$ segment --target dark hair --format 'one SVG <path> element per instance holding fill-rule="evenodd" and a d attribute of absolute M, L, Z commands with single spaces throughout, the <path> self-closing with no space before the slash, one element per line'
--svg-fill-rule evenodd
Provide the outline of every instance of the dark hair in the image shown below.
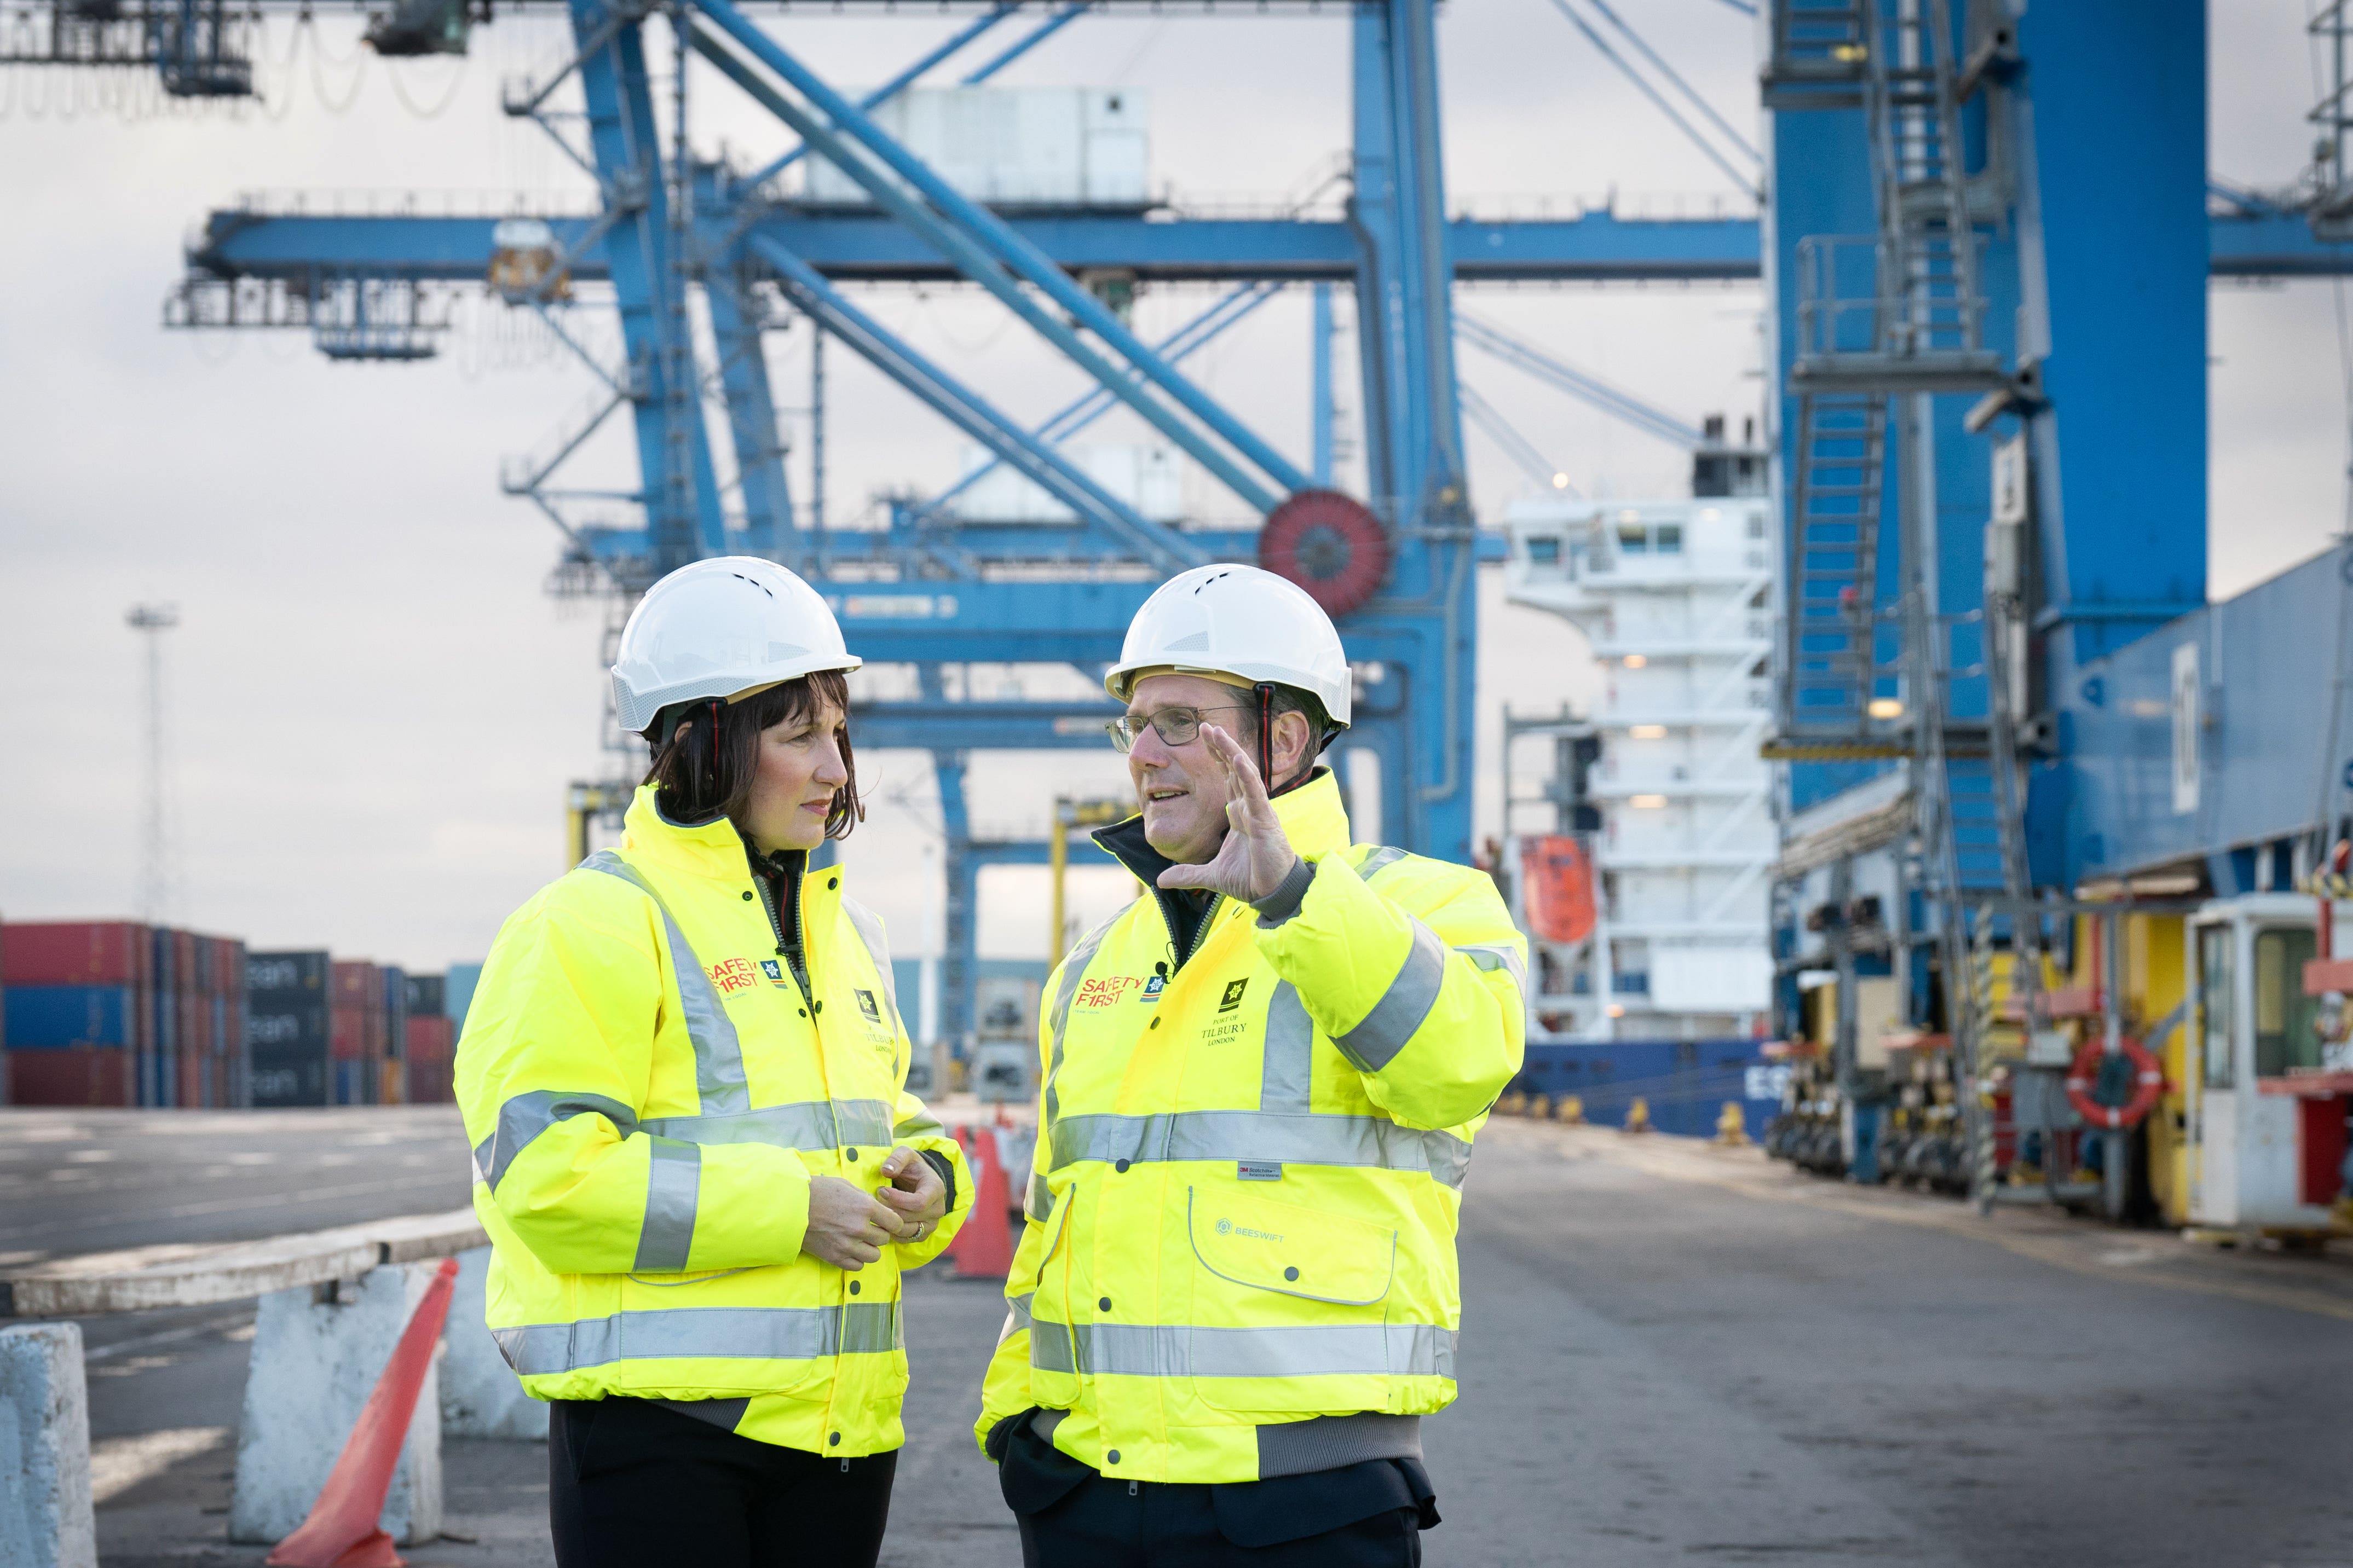
<path fill-rule="evenodd" d="M 657 804 L 669 820 L 694 826 L 723 814 L 740 831 L 755 775 L 761 734 L 780 723 L 814 720 L 828 704 L 847 714 L 849 696 L 846 679 L 840 671 L 820 671 L 775 686 L 736 703 L 716 699 L 674 704 L 662 710 L 646 737 L 655 752 L 644 782 L 658 787 Z M 825 821 L 826 837 L 845 838 L 865 814 L 857 791 L 854 757 L 846 721 L 836 732 L 848 778 L 837 791 Z"/>

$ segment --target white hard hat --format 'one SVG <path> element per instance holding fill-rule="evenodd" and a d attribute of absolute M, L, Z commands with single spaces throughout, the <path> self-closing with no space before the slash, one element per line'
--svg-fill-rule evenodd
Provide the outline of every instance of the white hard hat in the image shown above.
<path fill-rule="evenodd" d="M 623 629 L 612 674 L 619 724 L 626 731 L 643 733 L 670 704 L 701 699 L 727 699 L 819 671 L 856 669 L 862 661 L 847 651 L 839 624 L 821 596 L 790 569 L 754 556 L 708 558 L 680 568 L 654 584 L 633 611 Z"/>
<path fill-rule="evenodd" d="M 1213 563 L 1176 575 L 1152 595 L 1130 623 L 1118 663 L 1106 674 L 1105 685 L 1112 697 L 1126 702 L 1139 676 L 1154 669 L 1234 678 L 1251 684 L 1269 683 L 1294 688 L 1314 695 L 1335 724 L 1345 727 L 1351 720 L 1352 680 L 1345 655 L 1333 621 L 1307 593 L 1288 580 L 1252 565 Z"/>

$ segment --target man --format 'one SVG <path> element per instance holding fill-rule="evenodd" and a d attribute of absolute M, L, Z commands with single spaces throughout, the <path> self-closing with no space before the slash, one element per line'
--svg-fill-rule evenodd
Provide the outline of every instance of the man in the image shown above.
<path fill-rule="evenodd" d="M 1140 610 L 1105 685 L 1129 709 L 1111 728 L 1128 761 L 1141 815 L 1095 835 L 1148 893 L 1081 942 L 1049 980 L 1039 1143 L 1005 1333 L 987 1375 L 978 1434 L 1019 1521 L 1027 1563 L 1045 1568 L 1135 1568 L 1238 1563 L 1346 1568 L 1418 1563 L 1420 1531 L 1439 1521 L 1420 1458 L 1419 1418 L 1451 1404 L 1460 1291 L 1453 1237 L 1472 1134 L 1523 1059 L 1525 944 L 1487 876 L 1388 847 L 1352 844 L 1335 779 L 1315 759 L 1350 719 L 1351 673 L 1329 617 L 1294 584 L 1248 565 L 1208 565 L 1172 578 Z"/>

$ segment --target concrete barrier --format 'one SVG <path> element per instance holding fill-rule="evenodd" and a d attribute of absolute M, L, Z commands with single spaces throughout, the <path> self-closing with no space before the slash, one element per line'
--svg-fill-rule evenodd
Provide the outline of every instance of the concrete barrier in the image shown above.
<path fill-rule="evenodd" d="M 486 1282 L 491 1249 L 484 1246 L 459 1254 L 460 1268 L 444 1333 L 445 1354 L 439 1372 L 443 1431 L 445 1436 L 544 1441 L 548 1433 L 549 1405 L 526 1394 L 491 1336 L 486 1324 Z"/>
<path fill-rule="evenodd" d="M 65 1322 L 0 1326 L 0 1568 L 96 1568 L 97 1557 L 90 1472 L 88 1408 L 79 1325 Z"/>
<path fill-rule="evenodd" d="M 376 1268 L 358 1279 L 272 1291 L 259 1300 L 239 1436 L 228 1537 L 239 1542 L 275 1542 L 295 1531 L 308 1514 L 436 1269 L 396 1266 Z M 382 1529 L 405 1545 L 438 1537 L 442 1523 L 441 1405 L 438 1362 L 423 1387 L 380 1521 Z"/>

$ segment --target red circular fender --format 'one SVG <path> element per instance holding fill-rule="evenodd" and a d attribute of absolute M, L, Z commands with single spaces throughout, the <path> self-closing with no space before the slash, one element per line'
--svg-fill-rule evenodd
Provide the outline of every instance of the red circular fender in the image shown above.
<path fill-rule="evenodd" d="M 1289 496 L 1268 515 L 1260 537 L 1260 565 L 1303 589 L 1327 614 L 1336 619 L 1358 608 L 1373 597 L 1388 576 L 1393 560 L 1389 537 L 1377 517 L 1362 502 L 1335 490 L 1309 488 Z"/>
<path fill-rule="evenodd" d="M 2133 1097 L 2122 1107 L 2106 1106 L 2093 1099 L 2105 1047 L 2101 1041 L 2090 1041 L 2078 1049 L 2064 1083 L 2069 1101 L 2088 1125 L 2116 1131 L 2137 1125 L 2156 1105 L 2165 1087 L 2164 1071 L 2155 1057 L 2137 1041 L 2127 1037 L 2121 1042 L 2121 1053 L 2131 1062 L 2136 1075 Z"/>

